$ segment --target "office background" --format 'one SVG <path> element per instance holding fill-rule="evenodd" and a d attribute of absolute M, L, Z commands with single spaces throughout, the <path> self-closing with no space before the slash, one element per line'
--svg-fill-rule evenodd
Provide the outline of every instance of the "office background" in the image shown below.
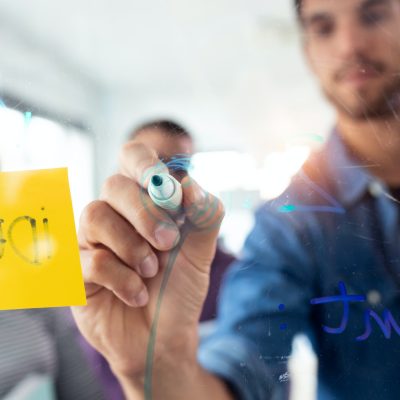
<path fill-rule="evenodd" d="M 205 187 L 220 196 L 226 202 L 227 216 L 222 231 L 227 247 L 237 253 L 252 222 L 252 210 L 263 200 L 279 194 L 312 148 L 321 144 L 331 127 L 332 114 L 313 82 L 301 53 L 301 46 L 291 1 L 249 0 L 212 0 L 196 1 L 178 0 L 141 2 L 136 0 L 94 1 L 13 0 L 0 2 L 0 109 L 0 162 L 3 170 L 69 166 L 75 213 L 77 218 L 84 205 L 97 195 L 102 181 L 116 170 L 118 150 L 129 131 L 136 124 L 152 118 L 165 117 L 176 119 L 193 132 L 199 154 L 194 158 L 193 174 Z"/>

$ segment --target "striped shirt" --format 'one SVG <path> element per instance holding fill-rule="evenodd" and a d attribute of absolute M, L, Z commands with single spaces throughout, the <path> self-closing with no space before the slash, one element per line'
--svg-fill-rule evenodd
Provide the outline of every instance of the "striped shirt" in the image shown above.
<path fill-rule="evenodd" d="M 45 374 L 51 377 L 55 385 L 57 400 L 100 400 L 104 398 L 94 374 L 89 367 L 76 340 L 76 329 L 73 324 L 70 314 L 69 309 L 41 309 L 0 311 L 0 399 L 28 375 L 34 373 Z"/>

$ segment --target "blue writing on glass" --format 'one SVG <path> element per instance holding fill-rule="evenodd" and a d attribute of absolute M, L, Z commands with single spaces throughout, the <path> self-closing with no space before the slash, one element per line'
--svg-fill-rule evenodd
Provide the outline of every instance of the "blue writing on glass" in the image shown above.
<path fill-rule="evenodd" d="M 310 302 L 313 305 L 341 302 L 343 303 L 343 316 L 339 327 L 335 328 L 330 327 L 322 325 L 324 331 L 331 334 L 340 334 L 344 332 L 347 326 L 349 317 L 349 311 L 350 309 L 349 304 L 352 302 L 365 302 L 367 298 L 363 295 L 351 295 L 347 294 L 346 286 L 343 282 L 339 282 L 339 287 L 340 295 L 334 296 L 330 296 L 318 298 L 311 299 Z"/>
<path fill-rule="evenodd" d="M 348 324 L 349 318 L 350 303 L 355 302 L 366 302 L 366 297 L 362 295 L 348 295 L 344 282 L 339 282 L 339 288 L 340 294 L 336 296 L 330 296 L 311 299 L 310 303 L 313 305 L 334 303 L 339 302 L 343 302 L 343 316 L 339 327 L 335 328 L 322 325 L 324 331 L 330 334 L 340 334 L 344 332 Z M 375 320 L 383 333 L 386 339 L 390 339 L 392 334 L 392 328 L 400 337 L 400 327 L 394 318 L 392 314 L 388 309 L 384 309 L 382 318 L 374 311 L 368 308 L 364 312 L 364 321 L 365 329 L 364 333 L 354 339 L 357 341 L 364 341 L 368 339 L 372 332 L 371 319 Z"/>
<path fill-rule="evenodd" d="M 187 154 L 176 154 L 169 160 L 161 159 L 166 165 L 170 171 L 181 171 L 190 172 L 188 171 L 192 168 L 191 161 L 191 157 Z"/>
<path fill-rule="evenodd" d="M 28 127 L 30 124 L 32 117 L 32 112 L 28 111 L 24 113 L 24 119 L 25 127 Z"/>
<path fill-rule="evenodd" d="M 282 323 L 280 326 L 280 330 L 284 331 L 285 330 L 287 329 L 287 325 L 286 323 Z M 278 307 L 279 311 L 283 311 L 285 310 L 285 306 L 284 304 L 280 304 Z"/>
<path fill-rule="evenodd" d="M 315 206 L 293 205 L 285 205 L 278 208 L 278 211 L 282 213 L 299 212 L 318 212 L 329 213 L 344 214 L 345 210 L 342 208 L 340 208 L 332 206 Z"/>
<path fill-rule="evenodd" d="M 325 191 L 314 182 L 306 175 L 304 171 L 299 171 L 299 177 L 304 180 L 306 184 L 310 187 L 317 193 L 326 201 L 330 204 L 328 205 L 295 205 L 291 204 L 282 206 L 278 208 L 278 211 L 282 213 L 301 212 L 319 212 L 328 213 L 345 214 L 346 211 L 342 205 L 331 195 Z"/>
<path fill-rule="evenodd" d="M 386 309 L 383 312 L 383 321 L 377 313 L 370 309 L 366 309 L 364 313 L 365 331 L 364 333 L 356 338 L 356 341 L 362 341 L 367 340 L 370 335 L 372 331 L 371 322 L 371 317 L 374 318 L 377 323 L 381 329 L 386 339 L 390 339 L 392 330 L 391 331 L 392 326 L 396 333 L 400 336 L 400 328 L 390 311 Z"/>

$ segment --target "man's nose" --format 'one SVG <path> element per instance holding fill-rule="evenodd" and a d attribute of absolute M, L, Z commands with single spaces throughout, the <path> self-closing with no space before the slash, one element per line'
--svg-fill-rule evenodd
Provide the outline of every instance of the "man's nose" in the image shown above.
<path fill-rule="evenodd" d="M 353 21 L 349 20 L 350 21 L 343 22 L 338 31 L 336 37 L 336 43 L 337 55 L 342 59 L 349 59 L 359 54 L 364 52 L 368 47 L 368 35 L 366 31 L 360 25 Z"/>

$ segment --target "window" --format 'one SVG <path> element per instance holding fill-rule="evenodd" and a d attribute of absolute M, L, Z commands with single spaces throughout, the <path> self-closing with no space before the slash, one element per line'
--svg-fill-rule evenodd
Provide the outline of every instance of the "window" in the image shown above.
<path fill-rule="evenodd" d="M 298 171 L 310 153 L 310 147 L 303 145 L 290 146 L 284 151 L 267 154 L 259 166 L 253 157 L 247 154 L 233 151 L 221 151 L 197 153 L 193 156 L 191 174 L 203 187 L 220 198 L 225 206 L 225 217 L 221 227 L 221 236 L 227 248 L 237 254 L 240 250 L 253 224 L 253 211 L 262 201 L 274 198 L 281 194 L 289 184 L 292 176 Z"/>
<path fill-rule="evenodd" d="M 94 162 L 93 140 L 90 136 L 78 129 L 65 126 L 45 118 L 34 116 L 28 111 L 24 113 L 6 107 L 0 101 L 0 170 L 5 171 L 40 169 L 47 168 L 68 167 L 71 192 L 76 223 L 83 208 L 94 196 L 94 170 L 93 166 Z"/>

